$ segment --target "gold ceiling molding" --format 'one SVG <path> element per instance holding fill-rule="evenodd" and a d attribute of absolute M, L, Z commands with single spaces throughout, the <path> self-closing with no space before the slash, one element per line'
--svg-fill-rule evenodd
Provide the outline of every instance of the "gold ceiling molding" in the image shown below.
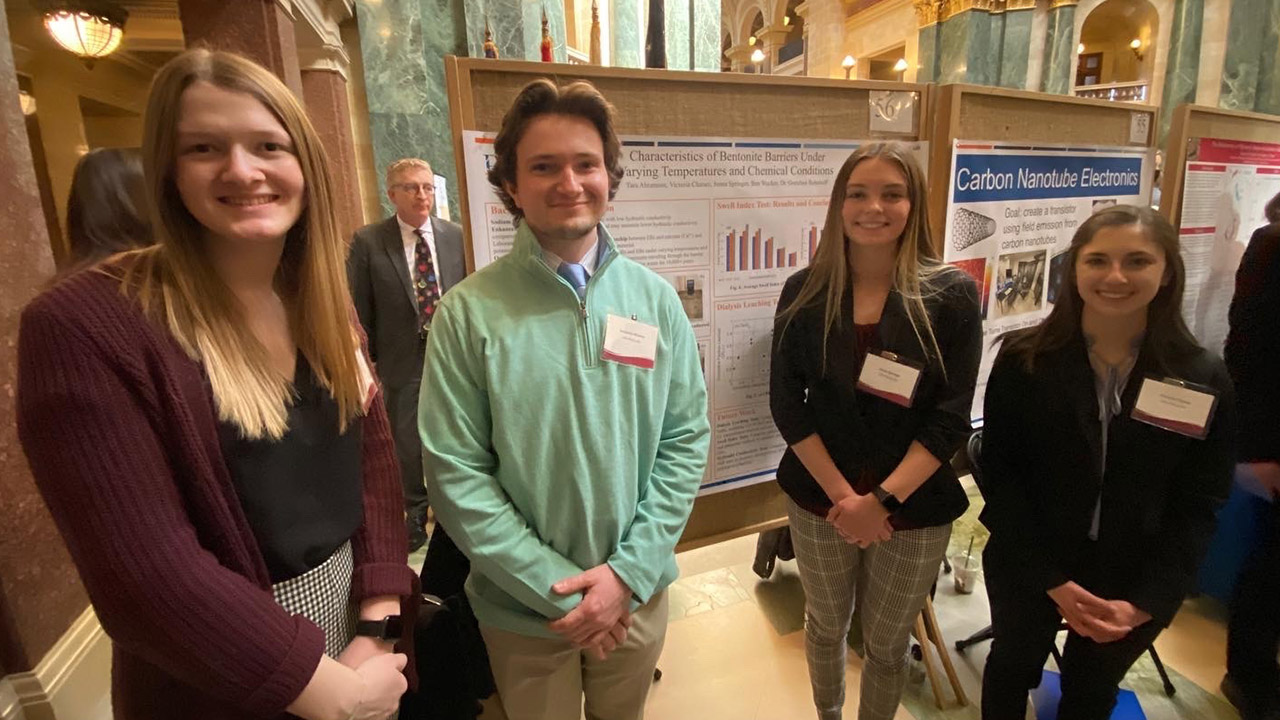
<path fill-rule="evenodd" d="M 923 28 L 939 22 L 941 10 L 945 0 L 913 0 L 913 5 L 916 15 L 919 27 Z"/>
<path fill-rule="evenodd" d="M 1079 0 L 1051 0 L 1050 5 L 1050 9 L 1054 9 L 1062 7 L 1079 5 Z"/>

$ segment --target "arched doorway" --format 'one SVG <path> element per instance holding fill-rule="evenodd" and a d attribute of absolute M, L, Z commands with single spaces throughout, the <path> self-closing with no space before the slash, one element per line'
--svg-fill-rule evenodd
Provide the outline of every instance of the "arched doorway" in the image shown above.
<path fill-rule="evenodd" d="M 1146 102 L 1150 96 L 1149 88 L 1154 72 L 1159 21 L 1157 10 L 1148 0 L 1105 0 L 1086 16 L 1081 29 L 1076 78 L 1076 95 L 1127 101 Z"/>

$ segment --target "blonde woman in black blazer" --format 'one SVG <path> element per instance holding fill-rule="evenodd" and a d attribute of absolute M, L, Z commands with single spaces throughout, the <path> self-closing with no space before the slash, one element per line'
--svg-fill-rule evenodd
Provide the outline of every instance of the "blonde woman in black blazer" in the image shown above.
<path fill-rule="evenodd" d="M 969 434 L 969 414 L 980 353 L 981 321 L 976 289 L 969 277 L 932 257 L 922 169 L 904 145 L 879 143 L 863 146 L 849 158 L 836 176 L 821 242 L 810 266 L 788 279 L 778 304 L 771 375 L 771 409 L 775 423 L 789 446 L 778 468 L 778 481 L 787 494 L 791 534 L 806 595 L 806 651 L 817 715 L 822 720 L 840 719 L 844 702 L 845 642 L 854 605 L 856 578 L 865 577 L 867 586 L 858 590 L 866 653 L 859 704 L 859 720 L 888 720 L 895 715 L 904 688 L 910 629 L 937 574 L 949 540 L 951 522 L 967 508 L 967 499 L 948 461 Z M 920 374 L 914 385 L 894 393 L 858 382 L 867 363 L 891 373 Z"/>
<path fill-rule="evenodd" d="M 992 533 L 984 554 L 994 636 L 984 676 L 983 720 L 1020 720 L 1063 620 L 1070 626 L 1061 667 L 1060 720 L 1105 720 L 1112 712 L 1121 678 L 1173 617 L 1192 584 L 1215 523 L 1215 512 L 1228 494 L 1234 458 L 1235 410 L 1231 383 L 1222 361 L 1196 344 L 1181 317 L 1184 270 L 1175 229 L 1149 208 L 1118 206 L 1101 211 L 1081 224 L 1070 245 L 1057 305 L 1041 325 L 1006 336 L 985 390 L 983 461 L 987 504 L 981 517 Z M 1138 419 L 1149 406 L 1137 403 L 1145 385 L 1169 378 L 1217 398 L 1201 439 L 1192 428 Z"/>

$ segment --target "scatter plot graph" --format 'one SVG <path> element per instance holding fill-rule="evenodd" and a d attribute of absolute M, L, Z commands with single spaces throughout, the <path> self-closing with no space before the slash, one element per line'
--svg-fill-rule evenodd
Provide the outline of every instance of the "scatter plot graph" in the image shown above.
<path fill-rule="evenodd" d="M 767 397 L 770 365 L 773 318 L 769 317 L 741 317 L 722 322 L 717 327 L 715 384 L 720 397 L 736 397 L 746 401 Z"/>

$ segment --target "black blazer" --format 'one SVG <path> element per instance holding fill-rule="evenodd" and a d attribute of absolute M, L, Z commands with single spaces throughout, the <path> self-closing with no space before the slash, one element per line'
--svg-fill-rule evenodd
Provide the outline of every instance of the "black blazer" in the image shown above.
<path fill-rule="evenodd" d="M 1229 311 L 1230 327 L 1223 354 L 1237 391 L 1240 415 L 1240 460 L 1245 461 L 1280 461 L 1280 372 L 1276 371 L 1277 359 L 1280 355 L 1280 223 L 1273 223 L 1254 232 L 1237 271 L 1235 292 Z"/>
<path fill-rule="evenodd" d="M 398 222 L 394 215 L 386 220 L 367 225 L 356 232 L 349 252 L 347 268 L 351 294 L 361 323 L 368 336 L 370 354 L 377 366 L 379 377 L 390 390 L 401 390 L 419 384 L 423 365 L 425 342 L 418 332 L 418 308 Z M 443 292 L 447 291 L 466 275 L 462 231 L 458 225 L 433 217 L 432 224 L 437 257 L 435 261 Z"/>
<path fill-rule="evenodd" d="M 945 524 L 960 516 L 969 504 L 949 461 L 970 433 L 970 412 L 981 351 L 982 325 L 976 286 L 966 274 L 951 270 L 939 278 L 939 291 L 924 300 L 947 371 L 935 360 L 930 361 L 909 320 L 903 298 L 895 291 L 889 293 L 871 351 L 887 350 L 925 365 L 911 409 L 856 390 L 860 365 L 854 357 L 855 335 L 851 288 L 844 293 L 842 324 L 831 332 L 823 369 L 823 308 L 821 303 L 802 309 L 785 329 L 781 317 L 775 319 L 769 402 L 775 423 L 788 447 L 817 432 L 845 478 L 854 485 L 864 470 L 883 480 L 898 466 L 913 441 L 918 441 L 943 464 L 905 502 L 899 513 L 903 522 L 916 528 Z M 829 498 L 789 447 L 781 460 L 776 476 L 783 490 L 802 507 L 830 507 Z M 805 268 L 788 279 L 779 298 L 779 312 L 791 305 L 809 272 Z"/>
<path fill-rule="evenodd" d="M 1160 366 L 1149 348 L 1141 349 L 1123 394 L 1121 413 L 1110 420 L 1105 468 L 1102 463 L 1101 428 L 1094 377 L 1082 335 L 1060 350 L 1040 354 L 1033 373 L 1026 372 L 1020 360 L 1003 351 L 996 359 L 986 388 L 982 456 L 986 505 L 980 519 L 992 532 L 987 550 L 1036 595 L 1071 579 L 1104 598 L 1128 600 L 1162 624 L 1170 622 L 1190 588 L 1214 528 L 1216 511 L 1228 495 L 1233 468 L 1236 415 L 1232 385 L 1222 361 L 1203 349 Z M 1209 386 L 1219 398 L 1207 438 L 1198 441 L 1130 418 L 1143 381 L 1147 376 L 1172 377 Z M 1089 541 L 1088 536 L 1099 491 L 1102 499 L 1098 541 Z M 998 572 L 996 565 L 988 562 L 988 573 Z"/>

